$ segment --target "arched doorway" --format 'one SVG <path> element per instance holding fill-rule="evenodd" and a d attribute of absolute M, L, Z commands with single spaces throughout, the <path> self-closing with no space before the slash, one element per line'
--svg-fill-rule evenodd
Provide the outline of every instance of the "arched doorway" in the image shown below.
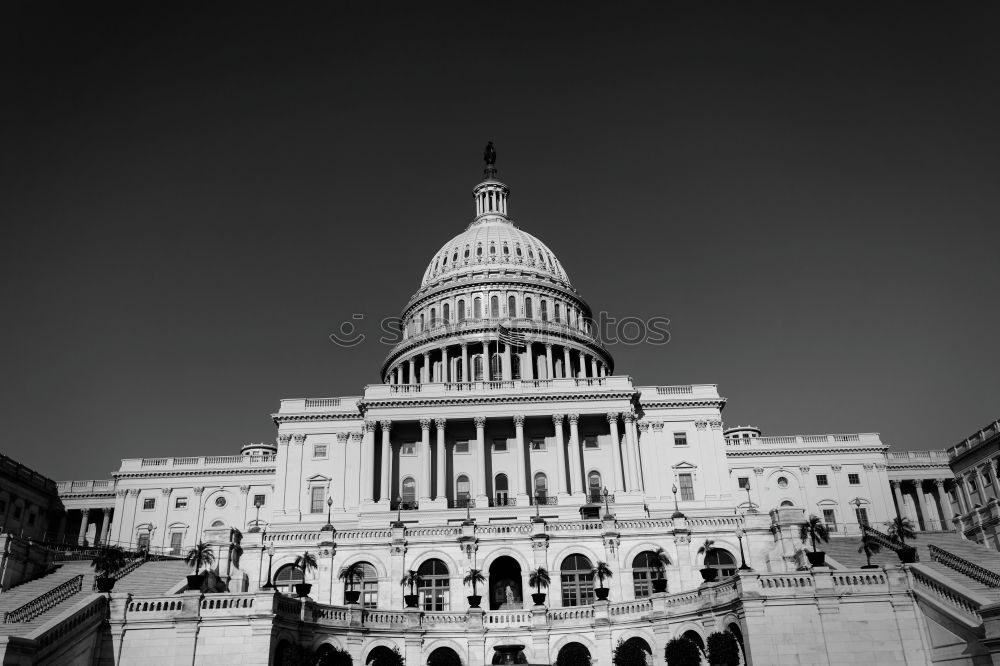
<path fill-rule="evenodd" d="M 448 567 L 439 559 L 431 559 L 422 563 L 418 569 L 421 579 L 417 589 L 420 597 L 420 606 L 426 611 L 440 611 L 449 610 L 450 596 L 449 590 L 450 582 Z"/>
<path fill-rule="evenodd" d="M 488 578 L 489 586 L 489 602 L 491 610 L 502 609 L 506 610 L 522 608 L 523 604 L 521 569 L 517 561 L 509 556 L 500 556 L 490 565 Z"/>
<path fill-rule="evenodd" d="M 636 636 L 624 641 L 625 646 L 633 647 L 637 650 L 641 650 L 645 655 L 646 664 L 652 664 L 654 660 L 652 658 L 652 650 L 648 643 L 643 638 Z"/>
<path fill-rule="evenodd" d="M 282 594 L 291 595 L 294 590 L 294 585 L 304 583 L 303 570 L 291 564 L 288 564 L 278 569 L 273 579 L 273 584 L 276 590 Z"/>
<path fill-rule="evenodd" d="M 567 607 L 593 604 L 594 592 L 592 571 L 593 565 L 587 557 L 577 554 L 569 556 L 563 561 L 560 572 L 562 599 L 562 606 Z"/>
<path fill-rule="evenodd" d="M 440 647 L 431 652 L 427 661 L 427 666 L 462 666 L 462 661 L 458 654 L 452 649 L 448 647 Z"/>
<path fill-rule="evenodd" d="M 693 630 L 689 630 L 683 634 L 683 637 L 688 639 L 692 642 L 698 647 L 702 654 L 706 653 L 705 652 L 705 644 L 703 640 L 699 634 Z"/>
<path fill-rule="evenodd" d="M 506 506 L 510 504 L 509 483 L 507 475 L 503 473 L 498 473 L 494 480 L 495 506 Z"/>
<path fill-rule="evenodd" d="M 736 639 L 739 646 L 742 663 L 746 664 L 746 654 L 742 632 L 739 626 L 735 623 L 730 623 L 727 628 L 727 629 Z"/>
<path fill-rule="evenodd" d="M 556 662 L 556 666 L 588 666 L 591 661 L 591 656 L 589 650 L 583 645 L 577 642 L 570 642 L 563 646 L 559 651 Z"/>
<path fill-rule="evenodd" d="M 734 557 L 727 551 L 722 549 L 714 548 L 705 553 L 704 568 L 715 568 L 718 572 L 718 577 L 721 578 L 735 575 L 736 571 L 736 566 Z"/>
<path fill-rule="evenodd" d="M 638 599 L 651 596 L 653 592 L 653 580 L 658 578 L 660 574 L 659 561 L 655 552 L 651 551 L 642 551 L 634 559 L 632 564 L 634 597 Z"/>
<path fill-rule="evenodd" d="M 364 662 L 366 666 L 399 666 L 402 662 L 401 658 L 397 656 L 397 652 L 385 646 L 377 646 L 369 652 Z"/>

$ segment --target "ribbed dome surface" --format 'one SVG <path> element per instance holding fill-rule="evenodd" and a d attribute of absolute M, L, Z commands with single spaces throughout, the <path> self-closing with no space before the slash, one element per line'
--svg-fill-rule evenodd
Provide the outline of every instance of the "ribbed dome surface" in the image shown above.
<path fill-rule="evenodd" d="M 425 272 L 421 285 L 425 286 L 442 277 L 489 268 L 530 269 L 547 275 L 556 281 L 569 285 L 568 276 L 558 260 L 548 247 L 534 236 L 517 228 L 508 220 L 500 216 L 486 216 L 474 222 L 463 232 L 444 245 L 434 256 Z"/>

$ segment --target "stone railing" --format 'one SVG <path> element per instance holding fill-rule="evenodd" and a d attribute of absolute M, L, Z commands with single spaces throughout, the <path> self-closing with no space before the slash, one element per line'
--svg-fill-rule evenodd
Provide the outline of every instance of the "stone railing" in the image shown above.
<path fill-rule="evenodd" d="M 338 531 L 334 534 L 337 541 L 348 540 L 362 540 L 385 539 L 391 538 L 393 532 L 388 529 L 374 529 L 368 530 L 361 529 L 357 530 L 352 530 Z"/>
<path fill-rule="evenodd" d="M 125 576 L 132 572 L 147 561 L 149 561 L 144 557 L 139 557 L 128 562 L 119 569 L 111 574 L 109 578 L 116 580 L 119 580 Z M 97 581 L 95 577 L 92 589 L 96 591 L 97 589 Z"/>
<path fill-rule="evenodd" d="M 109 480 L 73 480 L 71 481 L 61 481 L 57 483 L 57 490 L 60 495 L 76 493 L 92 493 L 96 492 L 103 493 L 111 493 L 113 489 L 113 481 Z"/>
<path fill-rule="evenodd" d="M 902 548 L 904 544 L 897 540 L 878 530 L 867 525 L 861 525 L 862 535 L 882 547 L 894 551 Z"/>
<path fill-rule="evenodd" d="M 934 545 L 929 545 L 928 549 L 930 553 L 931 560 L 942 564 L 991 588 L 1000 588 L 1000 575 L 964 558 L 944 550 Z"/>
<path fill-rule="evenodd" d="M 66 599 L 82 591 L 83 574 L 80 574 L 11 611 L 3 613 L 3 624 L 27 622 L 55 607 Z"/>
<path fill-rule="evenodd" d="M 741 437 L 725 438 L 726 447 L 759 447 L 782 446 L 832 446 L 838 444 L 863 444 L 871 446 L 884 446 L 879 437 L 878 433 L 859 433 L 853 434 L 802 435 L 788 436 L 753 437 L 745 438 Z"/>
<path fill-rule="evenodd" d="M 999 434 L 1000 434 L 1000 420 L 997 420 L 975 433 L 956 445 L 948 448 L 946 451 L 949 458 L 957 457 L 960 453 L 977 447 L 983 444 Z"/>
<path fill-rule="evenodd" d="M 264 454 L 262 455 L 207 456 L 191 457 L 146 458 L 136 459 L 123 459 L 120 469 L 121 472 L 143 471 L 157 471 L 180 468 L 231 467 L 241 467 L 274 466 L 277 456 L 273 454 Z"/>
<path fill-rule="evenodd" d="M 948 466 L 949 458 L 945 451 L 930 450 L 932 451 L 891 451 L 887 452 L 887 461 L 890 466 L 905 466 L 909 464 L 933 464 L 937 465 Z"/>
<path fill-rule="evenodd" d="M 936 573 L 919 565 L 912 565 L 907 568 L 915 592 L 919 593 L 924 592 L 951 608 L 973 619 L 975 623 L 981 622 L 980 608 L 987 603 L 985 599 L 979 597 L 970 591 L 963 591 L 959 589 L 956 583 L 938 576 Z"/>
<path fill-rule="evenodd" d="M 512 610 L 510 611 L 487 611 L 484 615 L 484 624 L 488 627 L 498 627 L 502 626 L 513 627 L 517 627 L 530 626 L 532 617 L 531 610 Z"/>
<path fill-rule="evenodd" d="M 265 541 L 283 542 L 286 541 L 303 541 L 310 542 L 319 540 L 322 534 L 319 530 L 314 532 L 267 532 L 264 538 Z"/>
<path fill-rule="evenodd" d="M 591 521 L 563 521 L 551 523 L 546 523 L 545 528 L 545 532 L 574 531 L 598 531 L 603 530 L 603 525 L 602 521 L 596 520 Z"/>
<path fill-rule="evenodd" d="M 55 650 L 61 643 L 63 638 L 77 629 L 90 635 L 96 634 L 98 626 L 103 622 L 106 616 L 107 600 L 104 595 L 94 595 L 83 605 L 63 616 L 39 628 L 38 632 L 31 636 L 39 648 L 35 654 L 36 663 L 46 663 L 44 658 L 47 650 L 51 647 Z"/>
<path fill-rule="evenodd" d="M 516 394 L 530 394 L 544 392 L 557 392 L 576 391 L 582 388 L 598 387 L 613 390 L 632 390 L 631 378 L 627 376 L 611 376 L 592 378 L 568 378 L 537 380 L 528 380 L 524 379 L 456 382 L 433 382 L 418 384 L 377 384 L 366 387 L 365 400 L 375 400 L 407 395 L 418 395 L 422 398 L 451 396 L 457 393 L 485 393 L 500 392 Z"/>

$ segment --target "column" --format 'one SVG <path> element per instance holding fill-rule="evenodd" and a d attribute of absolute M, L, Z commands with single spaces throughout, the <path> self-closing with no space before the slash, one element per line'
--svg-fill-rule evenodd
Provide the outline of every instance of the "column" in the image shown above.
<path fill-rule="evenodd" d="M 963 516 L 972 510 L 972 504 L 965 485 L 965 476 L 960 474 L 955 476 L 955 488 L 960 510 Z"/>
<path fill-rule="evenodd" d="M 545 343 L 546 355 L 546 378 L 550 380 L 554 378 L 554 366 L 552 344 L 550 343 Z"/>
<path fill-rule="evenodd" d="M 951 505 L 950 498 L 945 489 L 945 483 L 943 479 L 937 479 L 933 482 L 936 488 L 939 503 L 940 503 L 946 524 L 943 528 L 949 530 L 954 528 L 953 521 L 954 515 Z"/>
<path fill-rule="evenodd" d="M 620 444 L 618 425 L 619 414 L 616 412 L 608 412 L 607 417 L 610 431 L 612 456 L 614 472 L 613 477 L 613 490 L 616 492 L 624 492 L 624 488 Z"/>
<path fill-rule="evenodd" d="M 415 357 L 411 357 L 408 362 L 409 364 L 409 369 L 408 384 L 416 384 L 415 363 Z"/>
<path fill-rule="evenodd" d="M 391 451 L 390 434 L 392 423 L 388 418 L 380 422 L 382 433 L 381 456 L 382 465 L 380 483 L 380 494 L 379 503 L 388 505 L 391 499 L 391 487 L 390 483 L 392 463 Z"/>
<path fill-rule="evenodd" d="M 639 472 L 643 488 L 649 496 L 657 497 L 661 494 L 660 481 L 657 472 L 659 468 L 654 462 L 655 457 L 654 448 L 655 444 L 651 441 L 650 422 L 645 421 L 637 423 L 638 435 L 638 446 L 640 463 Z"/>
<path fill-rule="evenodd" d="M 641 493 L 640 481 L 638 469 L 638 454 L 636 444 L 635 414 L 631 412 L 627 412 L 622 415 L 625 426 L 626 454 L 626 461 L 628 465 L 628 482 L 630 494 L 637 494 Z"/>
<path fill-rule="evenodd" d="M 527 505 L 528 497 L 525 484 L 525 452 L 524 429 L 525 416 L 521 414 L 514 415 L 515 433 L 515 454 L 516 476 L 514 488 L 516 495 L 516 501 L 519 506 Z"/>
<path fill-rule="evenodd" d="M 81 511 L 81 521 L 78 539 L 78 545 L 87 545 L 86 540 L 86 536 L 89 523 L 89 508 L 83 508 Z"/>
<path fill-rule="evenodd" d="M 563 346 L 564 365 L 563 378 L 572 378 L 572 367 L 570 353 L 569 347 Z"/>
<path fill-rule="evenodd" d="M 441 374 L 440 381 L 446 383 L 450 382 L 449 373 L 449 363 L 447 347 L 441 347 L 440 352 L 442 361 L 441 362 Z"/>
<path fill-rule="evenodd" d="M 569 474 L 568 489 L 571 494 L 576 495 L 581 494 L 585 491 L 581 480 L 581 456 L 578 427 L 579 414 L 571 413 L 566 416 L 570 426 L 569 451 L 570 469 Z"/>
<path fill-rule="evenodd" d="M 504 344 L 504 349 L 501 361 L 501 367 L 503 375 L 502 379 L 507 380 L 512 380 L 513 378 L 511 358 L 511 349 L 509 344 Z"/>
<path fill-rule="evenodd" d="M 473 377 L 469 366 L 468 343 L 462 343 L 461 348 L 462 358 L 461 362 L 462 374 L 462 381 L 467 382 L 473 381 Z"/>
<path fill-rule="evenodd" d="M 901 482 L 896 480 L 890 480 L 890 483 L 896 503 L 897 511 L 897 515 L 902 518 L 908 517 L 905 505 L 901 491 Z"/>
<path fill-rule="evenodd" d="M 361 458 L 361 499 L 363 504 L 371 504 L 373 501 L 374 484 L 375 480 L 374 459 L 375 445 L 374 441 L 377 422 L 373 421 L 365 421 L 364 426 L 364 436 L 362 441 L 360 454 Z"/>
<path fill-rule="evenodd" d="M 924 492 L 922 482 L 920 487 L 923 500 L 923 504 L 925 508 L 926 529 L 940 530 L 942 527 L 940 523 L 941 519 L 941 514 L 938 509 L 933 492 Z"/>
<path fill-rule="evenodd" d="M 486 463 L 488 451 L 485 447 L 485 417 L 479 416 L 475 416 L 474 421 L 477 439 L 476 442 L 476 460 L 475 460 L 477 480 L 476 495 L 476 501 L 477 507 L 484 507 L 488 506 L 488 498 L 486 492 L 487 488 L 486 483 Z"/>
<path fill-rule="evenodd" d="M 986 462 L 987 475 L 986 476 L 989 480 L 993 490 L 994 497 L 1000 501 L 1000 483 L 997 478 L 996 469 L 992 459 Z"/>
<path fill-rule="evenodd" d="M 103 518 L 99 541 L 100 545 L 105 545 L 107 542 L 112 510 L 113 509 L 107 507 L 103 509 Z"/>
<path fill-rule="evenodd" d="M 558 496 L 566 496 L 565 485 L 565 471 L 566 467 L 565 458 L 565 442 L 563 436 L 563 422 L 564 416 L 561 414 L 555 414 L 552 416 L 555 427 L 556 463 L 555 486 L 554 490 Z"/>
<path fill-rule="evenodd" d="M 445 434 L 446 418 L 436 418 L 435 423 L 437 435 L 437 475 L 435 489 L 435 499 L 443 503 L 447 499 L 446 466 Z"/>
<path fill-rule="evenodd" d="M 596 357 L 592 356 L 590 357 L 591 363 L 591 376 L 595 378 L 599 377 L 598 364 Z"/>
<path fill-rule="evenodd" d="M 923 519 L 923 529 L 926 531 L 933 529 L 932 522 L 934 515 L 931 511 L 927 501 L 927 497 L 923 490 L 922 479 L 913 479 L 915 498 L 915 502 L 920 501 L 920 508 Z"/>
<path fill-rule="evenodd" d="M 361 454 L 362 442 L 366 433 L 364 432 L 351 432 L 349 438 L 349 443 L 346 449 L 347 453 L 346 460 L 346 470 L 361 469 Z M 350 509 L 355 509 L 359 507 L 361 494 L 360 490 L 353 480 L 351 476 L 347 474 L 345 486 L 345 508 Z M 300 491 L 300 501 L 307 498 L 302 498 L 302 492 Z"/>
<path fill-rule="evenodd" d="M 533 349 L 533 344 L 530 342 L 526 342 L 525 349 L 520 355 L 521 359 L 521 373 L 522 379 L 531 380 L 535 380 L 535 371 Z"/>
<path fill-rule="evenodd" d="M 430 361 L 430 355 L 429 351 L 423 353 L 423 367 L 421 373 L 422 383 L 430 383 L 432 379 Z"/>
<path fill-rule="evenodd" d="M 482 354 L 483 364 L 483 377 L 485 381 L 491 381 L 491 371 L 489 355 L 489 350 L 490 344 L 485 340 L 482 344 L 483 350 Z"/>
<path fill-rule="evenodd" d="M 349 446 L 348 448 L 349 433 L 341 432 L 336 434 L 338 445 L 338 451 L 343 451 L 344 460 L 347 460 Z M 346 485 L 342 484 L 338 497 L 334 498 L 335 503 L 334 506 L 341 509 L 347 508 L 348 496 Z"/>
<path fill-rule="evenodd" d="M 421 430 L 421 443 L 419 452 L 421 467 L 421 475 L 419 491 L 419 502 L 424 503 L 430 501 L 431 497 L 431 470 L 432 456 L 429 431 L 431 426 L 431 419 L 427 418 L 422 418 L 419 422 Z"/>

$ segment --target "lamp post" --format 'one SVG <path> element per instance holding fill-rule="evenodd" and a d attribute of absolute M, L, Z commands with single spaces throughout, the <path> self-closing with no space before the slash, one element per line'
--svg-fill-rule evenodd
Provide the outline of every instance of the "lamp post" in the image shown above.
<path fill-rule="evenodd" d="M 748 506 L 747 513 L 756 513 L 755 505 L 753 503 L 751 497 L 751 487 L 749 481 L 748 481 L 745 487 L 747 493 L 748 499 Z"/>
<path fill-rule="evenodd" d="M 613 517 L 610 512 L 608 505 L 608 501 L 609 493 L 606 486 L 603 491 L 603 495 L 605 508 L 604 520 L 613 519 Z"/>
<path fill-rule="evenodd" d="M 402 524 L 401 517 L 401 507 L 402 501 L 401 496 L 397 496 L 396 500 L 397 506 L 397 519 L 396 524 Z"/>
<path fill-rule="evenodd" d="M 672 492 L 674 497 L 675 507 L 675 511 L 671 518 L 685 517 L 681 511 L 680 513 L 677 496 L 678 489 L 676 483 L 672 487 Z"/>
<path fill-rule="evenodd" d="M 274 548 L 273 543 L 267 547 L 267 551 L 269 559 L 267 582 L 262 589 L 270 590 L 274 589 L 274 585 L 272 583 L 272 565 L 274 553 L 275 552 Z"/>
<path fill-rule="evenodd" d="M 747 545 L 749 550 L 749 542 L 748 537 L 744 529 L 740 528 L 737 528 L 736 533 L 739 543 L 741 559 L 741 565 L 739 569 L 741 571 L 752 571 L 752 567 L 748 566 L 744 555 L 743 542 L 743 538 L 747 536 Z"/>
<path fill-rule="evenodd" d="M 332 504 L 333 502 L 332 497 L 328 496 L 327 502 L 328 508 L 328 519 L 326 525 L 323 526 L 322 531 L 333 531 L 332 518 Z"/>
<path fill-rule="evenodd" d="M 255 500 L 254 504 L 256 511 L 256 515 L 255 522 L 252 528 L 247 531 L 250 533 L 257 533 L 261 531 L 259 525 L 259 512 L 262 504 L 261 504 L 260 500 Z"/>

